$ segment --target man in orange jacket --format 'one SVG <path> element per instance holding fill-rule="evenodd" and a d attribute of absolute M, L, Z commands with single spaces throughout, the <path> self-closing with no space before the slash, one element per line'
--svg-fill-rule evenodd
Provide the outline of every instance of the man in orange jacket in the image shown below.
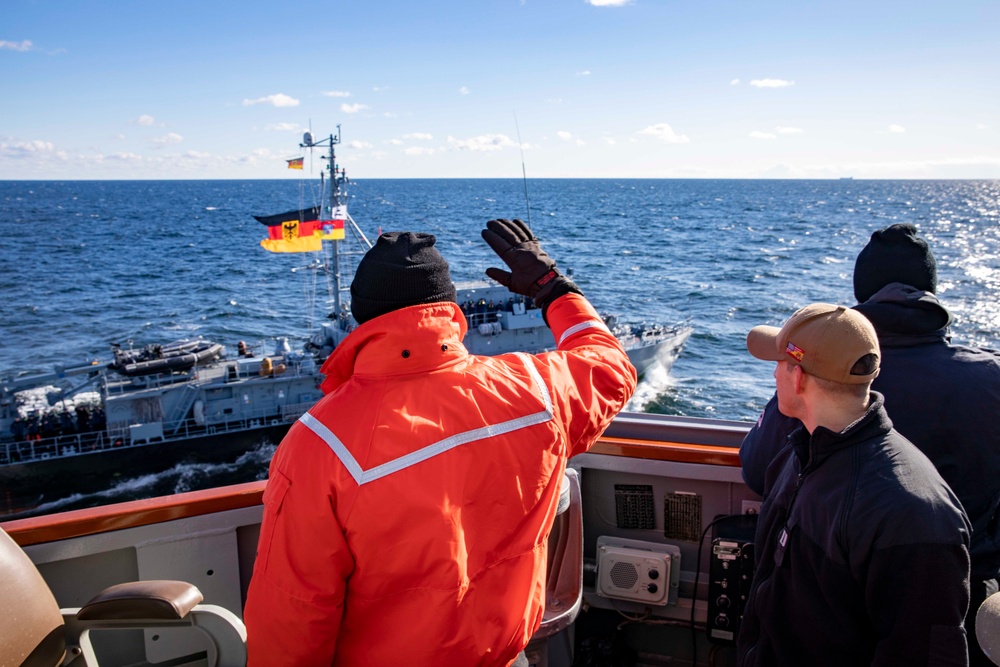
<path fill-rule="evenodd" d="M 383 666 L 505 666 L 514 663 L 541 622 L 544 606 L 546 551 L 567 459 L 588 449 L 634 393 L 637 375 L 621 346 L 574 283 L 560 273 L 526 225 L 518 220 L 491 220 L 482 236 L 511 270 L 487 269 L 488 276 L 539 305 L 558 342 L 557 351 L 534 355 L 471 356 L 461 343 L 467 328 L 447 267 L 430 234 L 384 233 L 360 262 L 352 287 L 352 312 L 360 325 L 334 351 L 323 366 L 325 397 L 293 426 L 272 459 L 255 569 L 245 609 L 250 667 L 290 665 Z"/>

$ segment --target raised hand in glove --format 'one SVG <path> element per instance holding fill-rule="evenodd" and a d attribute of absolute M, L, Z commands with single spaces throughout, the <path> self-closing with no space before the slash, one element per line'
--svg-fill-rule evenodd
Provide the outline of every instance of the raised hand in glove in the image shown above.
<path fill-rule="evenodd" d="M 569 279 L 558 272 L 555 261 L 541 249 L 539 241 L 524 222 L 518 219 L 497 219 L 487 222 L 487 228 L 482 231 L 482 237 L 506 264 L 511 271 L 490 267 L 486 271 L 486 275 L 508 288 L 511 292 L 532 298 L 545 314 L 550 303 L 558 297 L 571 292 L 582 294 L 579 288 Z"/>

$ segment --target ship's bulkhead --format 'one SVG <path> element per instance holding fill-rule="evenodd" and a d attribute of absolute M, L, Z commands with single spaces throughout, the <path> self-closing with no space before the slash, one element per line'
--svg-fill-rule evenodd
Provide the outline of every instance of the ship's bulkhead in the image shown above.
<path fill-rule="evenodd" d="M 136 393 L 111 393 L 106 404 L 109 434 L 126 442 L 142 443 L 216 430 L 253 427 L 261 424 L 294 421 L 323 395 L 312 376 L 292 371 L 261 376 L 262 359 L 240 359 L 216 381 L 204 384 L 178 383 Z"/>
<path fill-rule="evenodd" d="M 549 637 L 536 636 L 526 652 L 535 667 L 569 667 L 573 664 L 654 666 L 691 665 L 722 667 L 735 664 L 734 640 L 752 571 L 753 531 L 759 500 L 742 482 L 737 448 L 749 424 L 628 414 L 620 416 L 592 451 L 569 461 L 577 480 L 576 515 L 572 505 L 559 516 L 550 543 L 549 583 L 559 585 L 551 589 L 546 617 L 561 619 Z M 87 510 L 119 517 L 89 521 L 76 536 L 71 522 L 33 542 L 32 522 L 45 522 L 45 516 L 4 525 L 37 565 L 62 606 L 78 606 L 105 586 L 133 579 L 182 579 L 200 587 L 207 603 L 221 605 L 240 615 L 253 567 L 262 511 L 263 482 L 164 498 L 163 519 L 122 506 Z M 198 635 L 178 629 L 175 634 L 135 630 L 123 640 L 105 639 L 103 648 L 128 661 L 166 661 L 197 649 Z M 228 395 L 223 389 L 207 400 L 206 414 L 243 404 L 242 386 Z M 270 391 L 290 391 L 289 384 L 274 383 Z M 582 599 L 576 612 L 572 596 L 577 589 Z M 575 519 L 583 531 L 572 532 Z"/>
<path fill-rule="evenodd" d="M 164 394 L 157 390 L 116 397 L 106 402 L 105 410 L 109 435 L 113 440 L 117 439 L 127 442 L 146 442 L 157 439 L 163 439 L 167 412 L 165 404 L 174 401 L 164 400 Z"/>

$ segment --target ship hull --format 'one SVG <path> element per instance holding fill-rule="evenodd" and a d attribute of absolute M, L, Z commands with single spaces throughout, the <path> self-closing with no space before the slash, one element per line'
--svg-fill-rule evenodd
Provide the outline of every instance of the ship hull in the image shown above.
<path fill-rule="evenodd" d="M 691 332 L 691 328 L 681 328 L 676 335 L 668 338 L 656 344 L 630 348 L 627 352 L 630 361 L 636 369 L 639 377 L 641 378 L 650 370 L 658 367 L 668 372 L 682 350 L 685 343 Z"/>
<path fill-rule="evenodd" d="M 98 494 L 114 487 L 116 482 L 164 472 L 180 464 L 218 464 L 235 462 L 241 455 L 267 444 L 278 445 L 291 425 L 277 420 L 269 424 L 247 429 L 222 433 L 207 433 L 178 440 L 157 441 L 46 459 L 0 466 L 0 515 L 7 519 L 30 516 L 44 511 L 47 504 L 59 501 L 60 510 L 102 504 L 102 498 L 95 496 L 88 499 L 87 494 Z"/>
<path fill-rule="evenodd" d="M 22 517 L 50 511 L 97 505 L 132 494 L 148 492 L 123 488 L 126 481 L 138 485 L 168 484 L 169 474 L 158 480 L 136 480 L 144 476 L 162 474 L 184 464 L 235 464 L 240 457 L 266 443 L 277 446 L 294 420 L 320 397 L 318 371 L 295 368 L 278 377 L 261 377 L 259 369 L 264 360 L 242 358 L 202 368 L 195 379 L 173 384 L 170 376 L 149 379 L 150 389 L 125 384 L 104 405 L 110 421 L 131 424 L 127 430 L 54 437 L 0 444 L 0 517 Z M 658 331 L 653 339 L 647 329 L 638 335 L 619 335 L 640 376 L 656 365 L 668 371 L 691 331 L 688 327 Z M 530 310 L 523 316 L 528 325 L 517 332 L 501 329 L 499 335 L 480 335 L 477 329 L 466 338 L 466 344 L 474 354 L 498 354 L 528 348 L 533 352 L 556 348 L 548 326 L 537 326 Z M 265 462 L 259 458 L 233 466 L 232 479 L 225 480 L 226 471 L 213 471 L 211 484 L 242 482 L 261 474 Z M 182 421 L 143 421 L 141 411 L 149 406 L 152 395 L 160 415 L 184 415 Z M 538 338 L 526 341 L 525 333 Z M 184 480 L 192 488 L 198 485 Z"/>

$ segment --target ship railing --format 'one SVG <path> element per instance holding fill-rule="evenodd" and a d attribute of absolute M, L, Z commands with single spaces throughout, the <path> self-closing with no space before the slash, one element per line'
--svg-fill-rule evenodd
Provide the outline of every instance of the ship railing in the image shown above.
<path fill-rule="evenodd" d="M 135 391 L 138 386 L 147 389 L 156 389 L 167 386 L 185 383 L 195 378 L 195 368 L 191 372 L 177 373 L 161 373 L 129 377 L 131 378 L 121 377 L 121 381 L 107 382 L 107 394 L 112 396 Z"/>
<path fill-rule="evenodd" d="M 83 432 L 12 442 L 6 442 L 0 445 L 0 465 L 34 462 L 112 448 L 113 443 L 104 432 Z"/>
<path fill-rule="evenodd" d="M 164 432 L 173 434 L 168 439 L 183 439 L 188 437 L 209 434 L 221 434 L 264 427 L 286 425 L 290 424 L 296 420 L 310 408 L 315 403 L 297 403 L 280 406 L 277 411 L 273 409 L 261 409 L 242 412 L 237 416 L 227 416 L 220 420 L 199 423 L 195 420 L 190 418 L 164 424 Z"/>
<path fill-rule="evenodd" d="M 125 447 L 142 446 L 151 443 L 185 439 L 189 437 L 229 433 L 265 427 L 288 426 L 303 415 L 314 403 L 283 404 L 277 411 L 270 409 L 260 409 L 242 413 L 238 416 L 209 423 L 199 423 L 191 418 L 164 423 L 163 438 L 132 441 L 129 431 L 129 425 L 115 426 L 106 431 L 69 434 L 30 440 L 0 443 L 0 465 L 34 462 Z"/>
<path fill-rule="evenodd" d="M 248 364 L 242 367 L 237 364 L 230 364 L 225 376 L 225 382 L 229 383 L 241 380 L 257 378 L 264 378 L 260 374 L 259 370 L 260 366 L 259 364 Z M 271 377 L 285 378 L 306 376 L 315 374 L 315 366 L 310 364 L 296 363 L 290 364 L 283 360 L 278 359 L 275 363 L 284 363 L 286 367 L 284 371 Z M 261 358 L 253 358 L 254 361 L 260 362 Z M 277 357 L 272 357 L 272 359 L 277 359 Z"/>
<path fill-rule="evenodd" d="M 469 329 L 476 329 L 481 325 L 496 322 L 499 318 L 499 311 L 486 311 L 488 312 L 474 313 L 466 313 L 466 317 Z"/>
<path fill-rule="evenodd" d="M 194 367 L 188 372 L 158 373 L 128 378 L 122 377 L 120 382 L 108 382 L 107 387 L 107 392 L 110 397 L 134 391 L 138 387 L 149 389 L 156 389 L 190 382 L 198 378 L 198 372 L 205 372 L 208 367 Z M 226 382 L 262 377 L 259 372 L 259 364 L 249 365 L 242 368 L 237 364 L 224 362 L 227 369 L 225 377 Z M 299 377 L 313 374 L 315 370 L 314 365 L 307 363 L 288 363 L 276 356 L 271 358 L 277 360 L 275 363 L 285 363 L 286 369 L 280 374 L 274 377 Z M 259 362 L 261 358 L 253 358 Z"/>

